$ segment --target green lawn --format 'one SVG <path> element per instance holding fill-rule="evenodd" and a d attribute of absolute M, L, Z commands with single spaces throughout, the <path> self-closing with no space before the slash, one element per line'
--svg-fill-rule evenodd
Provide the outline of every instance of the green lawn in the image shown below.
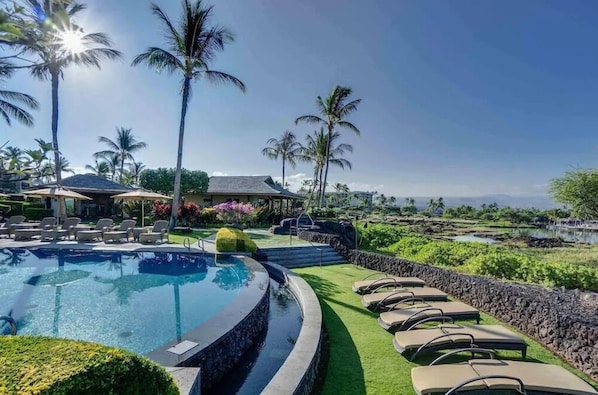
<path fill-rule="evenodd" d="M 352 292 L 351 287 L 352 283 L 374 272 L 363 268 L 357 268 L 350 264 L 295 269 L 314 289 L 321 303 L 326 330 L 330 340 L 330 354 L 322 394 L 414 394 L 411 384 L 410 368 L 429 363 L 437 354 L 419 360 L 418 364 L 410 362 L 395 351 L 392 342 L 392 335 L 381 328 L 376 321 L 377 315 L 368 311 L 360 304 L 360 296 Z M 529 345 L 527 360 L 561 365 L 588 381 L 598 388 L 598 383 L 591 382 L 588 377 L 573 369 L 536 342 L 524 336 Z M 506 351 L 500 351 L 499 356 L 503 358 L 520 359 L 521 353 Z M 486 314 L 482 314 L 482 324 L 501 324 L 498 320 Z"/>
<path fill-rule="evenodd" d="M 191 243 L 192 244 L 196 243 L 199 238 L 205 238 L 217 232 L 217 229 L 203 229 L 201 230 L 195 230 L 191 233 L 185 233 L 174 231 L 169 232 L 169 239 L 171 243 L 178 244 L 183 244 L 185 238 L 189 238 Z"/>

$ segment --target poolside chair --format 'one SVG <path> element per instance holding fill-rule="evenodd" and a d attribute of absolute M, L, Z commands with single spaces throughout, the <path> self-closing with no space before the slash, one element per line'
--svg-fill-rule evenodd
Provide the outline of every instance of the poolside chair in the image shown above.
<path fill-rule="evenodd" d="M 416 393 L 420 395 L 434 395 L 439 394 L 452 395 L 469 391 L 477 391 L 489 394 L 493 392 L 502 393 L 507 393 L 555 395 L 594 395 L 598 394 L 589 384 L 560 366 L 538 363 L 495 359 L 494 351 L 481 348 L 466 348 L 447 353 L 433 361 L 429 366 L 423 366 L 412 368 L 411 373 L 412 384 Z M 492 359 L 473 359 L 465 362 L 443 365 L 437 365 L 440 361 L 461 352 L 487 353 Z"/>
<path fill-rule="evenodd" d="M 82 241 L 88 241 L 101 240 L 104 232 L 110 230 L 113 224 L 113 220 L 109 218 L 105 218 L 98 220 L 94 228 L 95 229 L 87 230 L 81 230 L 75 231 L 75 239 Z"/>
<path fill-rule="evenodd" d="M 407 299 L 393 306 L 393 309 L 386 312 L 381 313 L 378 319 L 378 323 L 385 329 L 391 331 L 398 331 L 407 330 L 411 327 L 424 321 L 445 321 L 447 316 L 454 320 L 462 320 L 475 319 L 479 325 L 480 317 L 479 311 L 472 307 L 462 302 L 457 301 L 441 302 L 426 302 L 417 298 L 412 298 L 411 300 Z"/>
<path fill-rule="evenodd" d="M 66 218 L 62 225 L 57 226 L 53 229 L 46 229 L 41 231 L 41 240 L 57 240 L 63 238 L 70 239 L 70 236 L 75 234 L 75 227 L 80 223 L 81 219 L 77 217 L 70 217 Z"/>
<path fill-rule="evenodd" d="M 422 280 L 415 277 L 400 277 L 384 275 L 382 276 L 378 273 L 365 277 L 363 280 L 355 282 L 352 287 L 353 291 L 359 294 L 366 294 L 374 292 L 379 289 L 391 287 L 395 288 L 404 287 L 423 287 L 426 283 Z M 374 276 L 380 276 L 379 278 L 371 279 Z"/>
<path fill-rule="evenodd" d="M 526 359 L 527 344 L 519 335 L 500 325 L 474 325 L 440 324 L 435 327 L 417 329 L 417 325 L 410 327 L 407 331 L 395 332 L 393 344 L 398 353 L 410 356 L 409 360 L 413 361 L 420 355 L 435 351 L 477 346 L 483 348 L 509 350 L 517 350 L 522 352 L 522 358 Z"/>
<path fill-rule="evenodd" d="M 105 242 L 110 240 L 113 241 L 120 241 L 123 239 L 129 240 L 132 235 L 132 230 L 136 223 L 136 220 L 123 220 L 117 230 L 107 231 L 104 232 L 102 237 Z"/>
<path fill-rule="evenodd" d="M 160 242 L 164 242 L 164 235 L 168 236 L 167 235 L 168 228 L 169 222 L 165 220 L 159 220 L 154 223 L 153 228 L 149 232 L 145 233 L 139 233 L 139 242 L 152 242 L 154 243 L 160 240 Z"/>
<path fill-rule="evenodd" d="M 419 287 L 415 288 L 398 288 L 398 289 L 386 292 L 376 292 L 362 296 L 361 301 L 363 306 L 373 311 L 387 310 L 392 308 L 393 305 L 400 302 L 405 299 L 414 298 L 422 299 L 428 301 L 446 301 L 448 297 L 447 294 L 435 288 L 423 287 Z"/>
<path fill-rule="evenodd" d="M 17 240 L 31 240 L 35 236 L 41 236 L 41 232 L 46 229 L 49 229 L 54 227 L 56 223 L 56 217 L 44 217 L 36 228 L 20 229 L 15 229 L 13 230 L 15 242 Z"/>
<path fill-rule="evenodd" d="M 2 235 L 6 234 L 10 238 L 11 234 L 13 231 L 11 227 L 11 225 L 24 222 L 26 219 L 26 217 L 21 215 L 16 215 L 8 218 L 0 227 L 0 235 Z"/>

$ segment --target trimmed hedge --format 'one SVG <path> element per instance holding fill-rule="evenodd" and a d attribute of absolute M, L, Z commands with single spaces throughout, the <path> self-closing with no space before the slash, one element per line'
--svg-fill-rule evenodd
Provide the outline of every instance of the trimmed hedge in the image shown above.
<path fill-rule="evenodd" d="M 230 228 L 224 227 L 217 232 L 216 239 L 216 250 L 219 252 L 248 252 L 255 253 L 257 250 L 257 246 L 254 241 L 249 238 L 243 231 L 235 228 Z"/>
<path fill-rule="evenodd" d="M 0 342 L 0 393 L 67 394 L 156 394 L 173 395 L 180 393 L 171 376 L 163 368 L 146 358 L 127 351 L 87 342 L 43 337 L 17 336 L 1 336 Z"/>
<path fill-rule="evenodd" d="M 48 217 L 53 216 L 54 212 L 52 209 L 39 208 L 35 207 L 24 207 L 23 209 L 25 217 L 29 220 L 40 220 L 44 218 L 44 217 Z"/>

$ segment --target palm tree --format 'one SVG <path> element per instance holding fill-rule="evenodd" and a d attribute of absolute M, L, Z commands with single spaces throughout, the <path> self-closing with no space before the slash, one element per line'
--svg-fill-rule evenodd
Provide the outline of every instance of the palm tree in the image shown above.
<path fill-rule="evenodd" d="M 353 131 L 355 134 L 360 135 L 360 130 L 353 124 L 345 120 L 350 114 L 356 110 L 358 105 L 361 101 L 361 99 L 354 100 L 347 103 L 347 101 L 352 92 L 351 88 L 338 86 L 335 87 L 326 99 L 322 99 L 319 95 L 316 100 L 316 104 L 322 116 L 310 115 L 299 116 L 294 123 L 304 122 L 320 124 L 326 128 L 328 137 L 332 135 L 337 126 L 343 128 Z M 320 197 L 320 205 L 323 206 L 330 161 L 330 146 L 331 140 L 329 137 L 326 155 L 326 161 L 323 183 L 323 191 Z"/>
<path fill-rule="evenodd" d="M 3 161 L 8 162 L 8 170 L 19 170 L 23 167 L 24 161 L 24 152 L 20 148 L 11 146 L 6 146 L 0 153 L 2 156 Z"/>
<path fill-rule="evenodd" d="M 119 182 L 122 183 L 125 160 L 132 160 L 134 163 L 133 153 L 147 147 L 146 142 L 137 141 L 136 137 L 132 134 L 132 129 L 126 129 L 122 127 L 117 128 L 117 137 L 115 141 L 103 136 L 99 137 L 98 142 L 105 143 L 109 146 L 108 150 L 101 151 L 94 153 L 94 158 L 102 158 L 114 156 L 118 157 L 120 161 Z"/>
<path fill-rule="evenodd" d="M 88 7 L 73 0 L 25 0 L 28 7 L 27 17 L 32 27 L 24 30 L 25 38 L 17 41 L 25 50 L 38 58 L 34 65 L 30 67 L 31 73 L 35 78 L 43 81 L 50 80 L 52 93 L 52 141 L 54 153 L 56 183 L 59 187 L 62 183 L 61 168 L 61 157 L 58 141 L 58 124 L 59 108 L 58 91 L 60 79 L 64 77 L 64 70 L 71 65 L 95 66 L 99 69 L 101 60 L 111 60 L 121 57 L 120 52 L 110 48 L 112 42 L 105 33 L 93 33 L 85 34 L 83 28 L 75 22 L 77 15 Z"/>
<path fill-rule="evenodd" d="M 282 160 L 282 185 L 285 186 L 285 164 L 288 163 L 293 169 L 296 165 L 296 159 L 300 154 L 302 147 L 300 143 L 296 141 L 296 137 L 292 132 L 287 130 L 283 134 L 280 139 L 271 138 L 267 141 L 268 147 L 266 147 L 262 150 L 262 154 L 270 159 L 278 160 L 279 156 Z"/>
<path fill-rule="evenodd" d="M 110 168 L 109 164 L 105 161 L 100 161 L 99 163 L 97 159 L 95 161 L 95 165 L 96 166 L 87 164 L 85 168 L 89 170 L 94 174 L 101 177 L 108 178 L 108 174 L 110 173 Z"/>
<path fill-rule="evenodd" d="M 141 162 L 136 162 L 134 161 L 129 167 L 129 172 L 131 175 L 133 179 L 133 184 L 138 187 L 141 173 L 145 170 L 146 166 Z"/>
<path fill-rule="evenodd" d="M 334 143 L 341 135 L 337 132 L 333 132 L 330 139 L 331 143 L 328 144 L 329 139 L 323 128 L 320 128 L 320 131 L 315 131 L 313 135 L 306 135 L 307 145 L 301 150 L 301 154 L 296 157 L 302 161 L 312 163 L 314 167 L 314 184 L 312 193 L 315 192 L 315 188 L 318 187 L 318 202 L 322 202 L 322 196 L 324 192 L 323 183 L 323 173 L 327 158 L 330 165 L 334 165 L 343 169 L 347 168 L 351 169 L 352 165 L 350 161 L 341 157 L 347 152 L 353 152 L 353 147 L 349 144 L 342 143 L 335 147 Z M 328 150 L 329 155 L 326 154 Z"/>
<path fill-rule="evenodd" d="M 174 227 L 176 223 L 176 215 L 181 196 L 181 175 L 185 120 L 188 103 L 191 93 L 191 81 L 204 78 L 213 83 L 231 83 L 245 92 L 245 85 L 237 78 L 229 74 L 209 69 L 210 65 L 214 60 L 217 53 L 222 51 L 225 45 L 235 40 L 232 34 L 225 28 L 210 24 L 213 6 L 204 6 L 201 0 L 197 0 L 193 4 L 188 0 L 182 0 L 183 13 L 177 29 L 166 14 L 154 3 L 151 7 L 152 11 L 159 19 L 166 31 L 167 50 L 156 47 L 151 47 L 134 59 L 131 65 L 135 66 L 144 63 L 159 72 L 164 70 L 170 73 L 180 72 L 183 78 L 181 90 L 182 98 L 178 141 L 177 162 L 175 174 L 174 189 L 170 227 Z"/>

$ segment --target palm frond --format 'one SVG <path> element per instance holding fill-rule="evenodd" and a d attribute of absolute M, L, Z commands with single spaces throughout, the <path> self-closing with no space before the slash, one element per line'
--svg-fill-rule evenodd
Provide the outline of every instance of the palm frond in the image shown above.
<path fill-rule="evenodd" d="M 65 58 L 64 66 L 68 65 L 68 63 L 72 62 L 76 64 L 85 66 L 89 67 L 93 66 L 101 69 L 100 61 L 105 60 L 112 60 L 120 58 L 122 56 L 121 52 L 110 48 L 93 48 L 91 49 L 87 49 L 78 53 L 70 55 L 66 60 Z"/>
<path fill-rule="evenodd" d="M 217 71 L 210 70 L 206 70 L 201 73 L 211 82 L 215 84 L 220 84 L 231 83 L 237 87 L 243 92 L 246 92 L 246 88 L 243 82 L 231 75 L 226 73 Z"/>
<path fill-rule="evenodd" d="M 157 16 L 166 28 L 166 36 L 170 42 L 172 42 L 179 45 L 182 41 L 181 37 L 179 33 L 171 22 L 169 17 L 165 14 L 159 6 L 152 2 L 151 9 L 153 14 Z"/>
<path fill-rule="evenodd" d="M 346 104 L 339 109 L 339 118 L 343 118 L 347 116 L 351 113 L 354 112 L 361 101 L 361 99 L 358 99 Z"/>
<path fill-rule="evenodd" d="M 148 67 L 153 68 L 158 72 L 160 72 L 165 69 L 170 73 L 172 73 L 178 69 L 184 72 L 185 68 L 184 64 L 174 55 L 160 48 L 154 47 L 150 47 L 143 53 L 136 56 L 132 62 L 132 66 L 136 66 L 142 63 L 146 63 Z"/>
<path fill-rule="evenodd" d="M 13 118 L 27 126 L 33 126 L 33 119 L 32 115 L 25 110 L 9 102 L 0 99 L 0 116 L 5 120 L 8 125 L 11 125 L 11 120 Z"/>
<path fill-rule="evenodd" d="M 89 33 L 91 34 L 86 34 L 81 37 L 81 40 L 83 44 L 90 45 L 90 44 L 103 45 L 109 48 L 112 44 L 112 42 L 108 35 L 104 33 Z"/>
<path fill-rule="evenodd" d="M 39 103 L 31 96 L 20 92 L 8 91 L 0 90 L 0 97 L 11 101 L 21 103 L 30 108 L 35 110 L 39 108 Z"/>
<path fill-rule="evenodd" d="M 317 116 L 311 115 L 306 115 L 298 117 L 295 121 L 295 125 L 301 122 L 311 123 L 314 124 L 321 123 L 325 123 L 325 121 L 321 118 Z"/>
<path fill-rule="evenodd" d="M 361 133 L 359 129 L 354 125 L 351 123 L 347 121 L 339 121 L 338 124 L 341 127 L 348 129 L 352 131 L 357 135 L 359 136 Z"/>

